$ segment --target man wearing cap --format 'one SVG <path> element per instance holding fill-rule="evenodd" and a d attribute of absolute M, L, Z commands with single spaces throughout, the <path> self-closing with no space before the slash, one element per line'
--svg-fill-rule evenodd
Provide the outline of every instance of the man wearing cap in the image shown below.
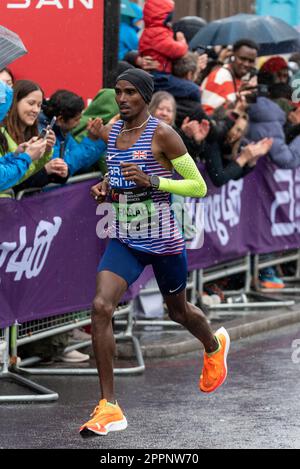
<path fill-rule="evenodd" d="M 115 345 L 112 323 L 114 311 L 126 291 L 139 277 L 146 265 L 151 265 L 171 318 L 181 324 L 203 343 L 205 349 L 203 370 L 199 382 L 200 390 L 207 393 L 215 391 L 225 381 L 227 373 L 227 357 L 230 341 L 227 331 L 223 327 L 213 334 L 202 311 L 186 301 L 187 260 L 184 240 L 176 224 L 170 205 L 170 193 L 190 197 L 205 197 L 207 189 L 203 179 L 180 137 L 173 129 L 150 115 L 148 108 L 154 89 L 152 77 L 142 70 L 131 69 L 118 76 L 115 89 L 121 120 L 105 127 L 95 124 L 94 132 L 107 143 L 107 153 L 108 177 L 91 189 L 92 196 L 99 201 L 109 194 L 110 200 L 115 208 L 116 217 L 109 231 L 111 239 L 98 267 L 96 294 L 93 305 L 92 322 L 93 344 L 100 382 L 101 398 L 90 419 L 79 430 L 83 437 L 94 435 L 105 435 L 109 432 L 122 430 L 127 427 L 126 417 L 115 399 L 113 368 Z M 184 179 L 172 180 L 172 168 Z"/>

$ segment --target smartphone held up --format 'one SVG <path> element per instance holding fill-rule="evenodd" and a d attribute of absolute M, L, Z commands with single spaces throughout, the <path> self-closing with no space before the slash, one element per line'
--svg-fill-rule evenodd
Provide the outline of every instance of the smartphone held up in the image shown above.
<path fill-rule="evenodd" d="M 52 130 L 55 124 L 57 118 L 54 116 L 51 121 L 49 125 L 46 128 L 42 129 L 38 136 L 38 139 L 43 139 L 43 140 L 47 139 L 47 137 L 49 133 L 50 130 Z"/>

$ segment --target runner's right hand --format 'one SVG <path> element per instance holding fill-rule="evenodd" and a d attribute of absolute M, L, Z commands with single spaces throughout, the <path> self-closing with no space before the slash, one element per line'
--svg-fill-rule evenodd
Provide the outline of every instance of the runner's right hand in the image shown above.
<path fill-rule="evenodd" d="M 95 200 L 99 203 L 100 203 L 104 202 L 105 198 L 108 193 L 109 189 L 109 185 L 107 180 L 104 179 L 104 180 L 91 187 L 90 193 L 94 200 Z"/>

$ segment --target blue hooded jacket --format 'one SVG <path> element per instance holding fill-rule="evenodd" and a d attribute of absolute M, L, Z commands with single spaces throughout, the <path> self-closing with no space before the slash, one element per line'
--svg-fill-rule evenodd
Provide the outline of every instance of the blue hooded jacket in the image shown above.
<path fill-rule="evenodd" d="M 129 52 L 138 50 L 138 44 L 139 42 L 138 33 L 140 29 L 134 24 L 138 21 L 143 19 L 143 12 L 141 8 L 136 4 L 130 1 L 130 5 L 136 14 L 136 18 L 129 17 L 122 15 L 121 18 L 119 38 L 119 60 L 123 60 L 126 54 Z"/>
<path fill-rule="evenodd" d="M 86 170 L 99 161 L 106 149 L 106 144 L 101 140 L 94 141 L 87 137 L 84 137 L 82 141 L 78 143 L 70 132 L 64 138 L 58 126 L 54 126 L 54 131 L 56 135 L 56 143 L 53 149 L 53 158 L 57 158 L 62 157 L 69 167 L 69 175 L 72 176 L 82 170 Z"/>
<path fill-rule="evenodd" d="M 31 158 L 26 153 L 22 153 L 17 156 L 11 153 L 4 156 L 0 158 L 0 191 L 3 191 L 12 187 L 20 181 L 27 171 L 32 162 Z M 7 84 L 0 80 L 0 122 L 4 119 L 11 106 L 13 98 L 13 90 Z"/>
<path fill-rule="evenodd" d="M 286 122 L 286 114 L 278 105 L 269 99 L 264 97 L 259 97 L 256 104 L 251 105 L 249 112 L 250 123 L 248 135 L 248 139 L 255 142 L 267 137 L 273 138 L 274 142 L 269 154 L 273 162 L 283 169 L 294 169 L 300 165 L 300 136 L 296 137 L 289 145 L 286 142 L 284 130 L 284 126 Z"/>

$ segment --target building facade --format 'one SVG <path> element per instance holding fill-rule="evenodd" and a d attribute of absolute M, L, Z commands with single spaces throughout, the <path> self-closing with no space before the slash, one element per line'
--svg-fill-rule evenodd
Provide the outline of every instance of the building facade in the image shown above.
<path fill-rule="evenodd" d="M 175 0 L 176 6 L 176 18 L 178 18 L 189 15 L 194 16 L 200 16 L 209 21 L 241 13 L 255 13 L 255 2 L 252 0 L 181 0 Z"/>
<path fill-rule="evenodd" d="M 300 0 L 257 0 L 256 4 L 257 13 L 260 15 L 269 15 L 277 17 L 282 19 L 291 25 L 294 26 L 300 25 Z"/>
<path fill-rule="evenodd" d="M 271 15 L 282 19 L 291 25 L 296 26 L 300 25 L 300 0 L 215 0 L 175 0 L 176 6 L 176 19 L 186 16 L 199 16 L 209 21 L 241 13 L 256 13 L 259 15 Z M 144 0 L 131 0 L 143 6 Z"/>

